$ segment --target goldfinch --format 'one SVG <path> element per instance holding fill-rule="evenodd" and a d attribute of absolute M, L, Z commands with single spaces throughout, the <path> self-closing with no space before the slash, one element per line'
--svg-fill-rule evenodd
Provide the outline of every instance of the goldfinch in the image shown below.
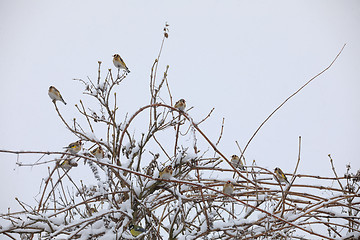
<path fill-rule="evenodd" d="M 103 159 L 105 155 L 104 151 L 102 150 L 101 146 L 98 146 L 97 148 L 91 151 L 91 154 L 94 156 L 99 160 L 99 159 Z"/>
<path fill-rule="evenodd" d="M 118 68 L 120 71 L 120 69 L 124 69 L 127 73 L 130 73 L 130 71 L 123 60 L 120 56 L 119 54 L 114 54 L 113 57 L 113 62 L 116 68 Z"/>
<path fill-rule="evenodd" d="M 66 170 L 68 170 L 72 168 L 72 167 L 76 167 L 79 165 L 75 162 L 73 162 L 69 159 L 66 159 L 61 162 L 63 163 L 60 163 L 60 167 Z"/>
<path fill-rule="evenodd" d="M 146 232 L 146 230 L 140 226 L 132 224 L 129 227 L 129 229 L 131 233 L 134 237 L 136 237 L 145 232 Z"/>
<path fill-rule="evenodd" d="M 227 181 L 223 186 L 223 193 L 230 195 L 232 195 L 234 191 L 234 187 L 232 183 L 230 182 L 232 181 Z"/>
<path fill-rule="evenodd" d="M 96 208 L 95 204 L 94 207 L 91 207 L 87 209 L 88 215 L 91 216 L 95 213 L 99 212 L 98 211 Z"/>
<path fill-rule="evenodd" d="M 274 171 L 274 172 L 276 175 L 279 182 L 287 182 L 285 183 L 290 184 L 289 181 L 288 181 L 286 176 L 280 168 L 276 167 Z"/>
<path fill-rule="evenodd" d="M 56 101 L 60 101 L 62 102 L 66 105 L 67 104 L 62 97 L 60 93 L 54 86 L 50 86 L 48 92 L 49 97 L 50 97 L 55 104 Z"/>
<path fill-rule="evenodd" d="M 234 155 L 232 155 L 231 158 L 231 163 L 235 168 L 239 168 L 241 170 L 245 170 L 245 166 L 244 168 L 242 160 L 238 157 L 240 156 Z"/>
<path fill-rule="evenodd" d="M 175 108 L 181 111 L 184 111 L 186 107 L 186 103 L 184 99 L 181 99 L 175 103 L 174 108 Z"/>
<path fill-rule="evenodd" d="M 82 147 L 82 143 L 81 140 L 79 140 L 75 142 L 69 144 L 69 146 L 65 147 L 64 148 L 68 150 L 70 153 L 75 154 L 76 154 L 81 151 Z"/>
<path fill-rule="evenodd" d="M 167 179 L 168 180 L 172 178 L 173 170 L 171 166 L 169 165 L 163 169 L 159 174 L 159 178 L 163 179 Z"/>

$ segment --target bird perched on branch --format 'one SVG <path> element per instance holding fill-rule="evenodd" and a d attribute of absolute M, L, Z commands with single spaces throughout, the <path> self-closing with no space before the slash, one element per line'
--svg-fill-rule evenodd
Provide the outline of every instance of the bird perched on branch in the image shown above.
<path fill-rule="evenodd" d="M 175 108 L 181 111 L 184 111 L 186 107 L 186 103 L 184 99 L 181 99 L 175 103 L 174 108 Z"/>
<path fill-rule="evenodd" d="M 94 156 L 99 160 L 99 159 L 103 159 L 105 156 L 105 154 L 101 147 L 102 146 L 98 146 L 97 148 L 91 151 L 91 154 Z"/>
<path fill-rule="evenodd" d="M 82 143 L 81 140 L 79 140 L 75 142 L 69 144 L 69 146 L 65 147 L 64 148 L 68 150 L 70 153 L 75 154 L 76 154 L 81 151 L 82 147 Z"/>
<path fill-rule="evenodd" d="M 142 228 L 142 227 L 137 225 L 131 224 L 129 227 L 129 229 L 131 233 L 134 237 L 136 237 L 145 232 L 146 232 L 146 229 Z"/>
<path fill-rule="evenodd" d="M 276 167 L 274 171 L 279 182 L 287 182 L 285 183 L 290 184 L 289 181 L 288 181 L 286 176 L 280 168 Z"/>
<path fill-rule="evenodd" d="M 71 159 L 66 159 L 61 162 L 63 163 L 60 163 L 60 167 L 66 170 L 68 170 L 72 168 L 72 167 L 76 167 L 79 165 L 75 162 L 72 162 Z"/>
<path fill-rule="evenodd" d="M 114 54 L 113 57 L 113 62 L 116 68 L 118 68 L 120 71 L 120 69 L 124 69 L 127 73 L 130 73 L 130 71 L 123 60 L 120 56 L 119 54 Z"/>
<path fill-rule="evenodd" d="M 64 100 L 60 93 L 54 86 L 50 86 L 48 92 L 49 97 L 50 97 L 55 104 L 56 101 L 60 101 L 62 102 L 66 105 L 67 104 Z"/>
<path fill-rule="evenodd" d="M 238 157 L 240 156 L 234 155 L 232 155 L 231 158 L 231 163 L 235 168 L 239 168 L 241 170 L 245 170 L 245 166 L 244 168 L 242 160 Z"/>
<path fill-rule="evenodd" d="M 223 186 L 223 193 L 230 195 L 232 195 L 234 191 L 234 187 L 232 183 L 230 182 L 232 181 L 227 181 Z"/>
<path fill-rule="evenodd" d="M 173 170 L 172 166 L 170 165 L 166 166 L 159 174 L 159 178 L 163 179 L 167 179 L 168 180 L 172 178 Z"/>

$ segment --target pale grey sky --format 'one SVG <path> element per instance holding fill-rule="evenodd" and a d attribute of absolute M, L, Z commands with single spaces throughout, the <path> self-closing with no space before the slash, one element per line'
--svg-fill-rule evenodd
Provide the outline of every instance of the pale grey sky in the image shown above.
<path fill-rule="evenodd" d="M 23 150 L 48 150 L 59 151 L 70 142 L 76 140 L 65 128 L 58 117 L 47 94 L 48 87 L 53 84 L 60 90 L 68 105 L 59 107 L 68 121 L 77 115 L 74 105 L 82 98 L 83 85 L 71 80 L 77 78 L 96 77 L 98 60 L 102 60 L 104 75 L 107 68 L 113 68 L 111 55 L 119 52 L 126 62 L 131 72 L 119 90 L 122 101 L 120 105 L 123 115 L 133 113 L 149 101 L 149 78 L 151 66 L 158 53 L 162 37 L 162 29 L 166 20 L 170 26 L 169 39 L 165 42 L 159 73 L 170 64 L 168 76 L 174 99 L 185 98 L 189 106 L 195 106 L 190 114 L 199 121 L 215 106 L 215 111 L 210 120 L 200 126 L 213 141 L 217 140 L 222 120 L 225 116 L 225 127 L 220 150 L 229 156 L 237 152 L 235 140 L 243 147 L 262 121 L 286 98 L 312 77 L 327 67 L 346 42 L 345 50 L 331 69 L 312 83 L 280 109 L 258 134 L 246 152 L 247 161 L 257 160 L 258 165 L 272 169 L 279 165 L 285 172 L 293 172 L 298 154 L 298 136 L 302 136 L 302 159 L 299 169 L 301 173 L 332 176 L 327 154 L 331 153 L 340 175 L 344 173 L 346 164 L 350 162 L 355 173 L 360 167 L 358 152 L 360 131 L 360 1 L 352 1 L 193 1 L 0 1 L 0 68 L 2 83 L 1 89 L 0 149 Z M 17 207 L 14 196 L 32 204 L 42 177 L 46 177 L 47 167 L 17 168 L 15 155 L 0 154 L 1 184 L 0 211 L 5 212 L 8 206 Z M 36 162 L 36 156 L 20 156 L 20 162 Z"/>

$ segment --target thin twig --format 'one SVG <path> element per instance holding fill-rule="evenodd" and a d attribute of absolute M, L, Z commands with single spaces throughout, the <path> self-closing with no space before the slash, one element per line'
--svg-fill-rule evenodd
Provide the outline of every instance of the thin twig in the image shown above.
<path fill-rule="evenodd" d="M 270 114 L 260 125 L 256 130 L 247 143 L 243 151 L 243 155 L 247 149 L 252 140 L 256 135 L 265 123 L 281 108 L 284 104 L 298 93 L 310 83 L 315 79 L 331 68 L 331 67 L 335 62 L 342 52 L 346 45 L 345 43 L 343 46 L 332 62 L 331 61 L 330 65 L 310 79 L 310 80 L 303 85 L 296 91 L 287 98 Z"/>

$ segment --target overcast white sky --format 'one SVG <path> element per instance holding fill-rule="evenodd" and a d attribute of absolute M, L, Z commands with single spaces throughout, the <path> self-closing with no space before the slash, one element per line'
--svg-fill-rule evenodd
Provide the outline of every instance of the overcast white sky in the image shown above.
<path fill-rule="evenodd" d="M 85 1 L 4 1 L 0 1 L 0 72 L 1 76 L 0 101 L 0 149 L 23 150 L 48 150 L 59 151 L 70 142 L 77 140 L 65 128 L 59 119 L 47 94 L 48 87 L 53 84 L 60 90 L 68 105 L 58 104 L 66 119 L 71 120 L 76 114 L 74 105 L 80 100 L 83 87 L 72 78 L 96 77 L 98 60 L 103 61 L 103 70 L 113 68 L 111 55 L 119 52 L 126 62 L 131 72 L 119 91 L 122 112 L 131 114 L 149 102 L 148 86 L 151 65 L 157 56 L 162 37 L 162 29 L 166 20 L 170 26 L 169 38 L 166 42 L 159 70 L 163 70 L 166 65 L 170 65 L 168 76 L 174 99 L 185 98 L 189 106 L 195 106 L 190 113 L 196 120 L 201 120 L 215 106 L 215 112 L 209 121 L 200 126 L 214 142 L 218 138 L 222 117 L 225 117 L 225 127 L 220 150 L 229 156 L 237 152 L 235 140 L 243 147 L 261 122 L 286 98 L 312 77 L 328 66 L 344 44 L 348 43 L 345 50 L 331 69 L 313 82 L 298 95 L 292 99 L 263 127 L 247 150 L 246 157 L 249 161 L 255 159 L 258 165 L 272 169 L 279 165 L 285 172 L 292 172 L 296 163 L 298 152 L 298 137 L 302 136 L 302 159 L 299 172 L 308 174 L 332 176 L 327 154 L 331 153 L 340 175 L 345 172 L 345 164 L 352 163 L 354 173 L 360 168 L 359 152 L 360 120 L 360 1 L 212 1 Z M 32 204 L 42 177 L 46 176 L 46 167 L 17 168 L 15 155 L 0 154 L 0 211 L 5 212 L 8 206 L 16 207 L 14 196 Z M 20 156 L 20 162 L 34 162 L 37 158 L 33 156 Z"/>

